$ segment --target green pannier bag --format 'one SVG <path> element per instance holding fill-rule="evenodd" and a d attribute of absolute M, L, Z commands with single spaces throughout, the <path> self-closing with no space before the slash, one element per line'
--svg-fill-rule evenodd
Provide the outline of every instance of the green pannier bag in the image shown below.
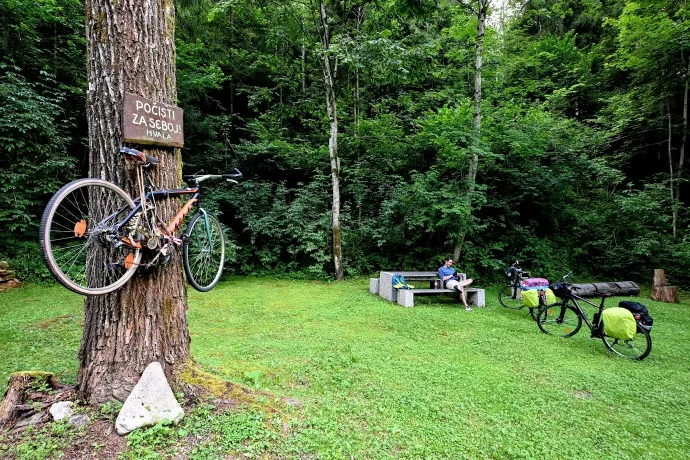
<path fill-rule="evenodd" d="M 547 305 L 551 305 L 557 301 L 556 297 L 554 293 L 551 289 L 547 289 L 544 291 L 546 296 L 545 300 Z"/>
<path fill-rule="evenodd" d="M 604 335 L 621 340 L 629 340 L 634 339 L 637 328 L 637 324 L 632 313 L 627 309 L 616 307 L 606 309 L 602 313 L 602 320 L 604 324 Z"/>
<path fill-rule="evenodd" d="M 538 307 L 539 303 L 539 291 L 535 289 L 528 290 L 523 290 L 521 293 L 524 306 L 530 308 L 534 308 Z"/>

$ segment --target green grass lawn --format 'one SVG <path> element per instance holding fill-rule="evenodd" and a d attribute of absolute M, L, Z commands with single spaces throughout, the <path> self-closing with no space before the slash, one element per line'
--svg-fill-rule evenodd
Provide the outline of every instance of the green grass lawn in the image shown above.
<path fill-rule="evenodd" d="M 682 304 L 662 304 L 641 297 L 655 319 L 652 354 L 640 363 L 609 355 L 600 339 L 591 339 L 586 328 L 569 340 L 544 335 L 523 311 L 509 311 L 498 306 L 495 289 L 487 290 L 487 308 L 466 312 L 450 299 L 424 299 L 415 309 L 406 309 L 369 294 L 367 278 L 338 283 L 236 278 L 205 294 L 189 291 L 189 317 L 193 356 L 209 370 L 226 379 L 299 401 L 283 435 L 270 426 L 270 416 L 264 419 L 271 436 L 263 436 L 260 444 L 244 442 L 234 445 L 233 452 L 261 452 L 280 457 L 300 456 L 376 458 L 389 457 L 421 458 L 687 458 L 690 454 L 690 340 L 690 306 L 686 298 Z M 10 372 L 37 369 L 58 373 L 62 381 L 74 382 L 77 369 L 76 354 L 81 334 L 83 299 L 57 286 L 30 286 L 0 294 L 0 388 L 3 392 Z"/>

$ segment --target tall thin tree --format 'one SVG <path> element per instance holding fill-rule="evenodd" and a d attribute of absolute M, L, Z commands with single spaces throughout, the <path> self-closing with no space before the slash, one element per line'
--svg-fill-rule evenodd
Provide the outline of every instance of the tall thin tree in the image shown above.
<path fill-rule="evenodd" d="M 474 84 L 474 101 L 473 126 L 476 133 L 476 138 L 478 142 L 480 141 L 481 129 L 482 76 L 482 72 L 484 45 L 485 28 L 487 11 L 490 0 L 477 0 L 476 12 L 478 21 L 477 25 L 475 63 Z M 466 181 L 467 187 L 466 201 L 468 208 L 472 206 L 472 199 L 476 186 L 476 178 L 479 161 L 475 148 L 470 157 L 469 169 Z M 466 236 L 466 232 L 462 232 L 454 248 L 454 254 L 455 261 L 459 259 Z"/>
<path fill-rule="evenodd" d="M 340 161 L 338 149 L 338 101 L 336 89 L 337 63 L 337 57 L 330 53 L 332 33 L 329 22 L 329 18 L 326 6 L 322 1 L 318 5 L 319 22 L 318 26 L 322 55 L 322 65 L 327 111 L 330 125 L 329 144 L 329 152 L 331 167 L 332 193 L 332 246 L 336 280 L 344 280 L 342 242 L 342 232 L 340 218 Z"/>
<path fill-rule="evenodd" d="M 176 98 L 175 39 L 175 10 L 173 0 L 132 1 L 86 0 L 86 30 L 88 61 L 88 84 L 87 107 L 91 176 L 112 181 L 133 194 L 136 184 L 134 171 L 126 165 L 119 149 L 123 142 L 121 116 L 124 94 L 128 92 L 165 103 L 175 104 Z M 190 339 L 186 315 L 186 289 L 179 257 L 173 257 L 171 263 L 151 276 L 137 275 L 120 291 L 105 295 L 89 297 L 85 302 L 85 323 L 79 354 L 78 394 L 81 398 L 95 402 L 126 398 L 146 366 L 153 361 L 161 362 L 170 379 L 174 366 L 189 358 Z M 179 185 L 181 177 L 181 157 L 179 149 L 161 148 L 146 151 L 161 161 L 152 171 L 152 180 L 157 187 L 170 188 Z M 163 219 L 172 218 L 177 203 L 171 201 L 158 203 Z"/>

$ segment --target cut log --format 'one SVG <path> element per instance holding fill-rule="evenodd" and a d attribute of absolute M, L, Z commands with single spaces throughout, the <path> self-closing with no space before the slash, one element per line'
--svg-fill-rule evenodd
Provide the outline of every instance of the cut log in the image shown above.
<path fill-rule="evenodd" d="M 12 426 L 19 416 L 24 403 L 26 399 L 26 394 L 31 390 L 40 387 L 53 385 L 52 378 L 52 374 L 43 372 L 19 372 L 11 375 L 9 379 L 8 386 L 3 399 L 0 403 L 0 429 L 8 428 Z"/>
<path fill-rule="evenodd" d="M 667 286 L 668 284 L 666 275 L 663 269 L 654 269 L 653 284 L 654 287 Z"/>
<path fill-rule="evenodd" d="M 571 292 L 576 295 L 584 298 L 622 296 L 634 296 L 639 295 L 640 289 L 639 285 L 631 281 L 624 281 L 620 282 L 595 283 L 579 284 L 574 284 L 569 286 Z"/>
<path fill-rule="evenodd" d="M 653 286 L 652 289 L 651 298 L 656 301 L 659 301 L 669 303 L 679 303 L 677 288 L 676 286 Z"/>

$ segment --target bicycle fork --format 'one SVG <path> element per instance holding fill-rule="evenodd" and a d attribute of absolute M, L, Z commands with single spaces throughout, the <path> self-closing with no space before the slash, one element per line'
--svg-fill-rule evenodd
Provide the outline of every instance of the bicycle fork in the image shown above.
<path fill-rule="evenodd" d="M 207 253 L 213 251 L 213 242 L 211 234 L 211 228 L 209 218 L 207 213 L 204 208 L 199 208 L 199 210 L 202 214 L 204 219 L 206 230 L 206 235 L 208 242 L 207 248 L 202 251 Z M 201 240 L 198 234 L 195 236 L 197 245 L 201 248 L 204 247 Z M 183 236 L 183 241 L 188 242 L 192 235 L 186 232 Z"/>

